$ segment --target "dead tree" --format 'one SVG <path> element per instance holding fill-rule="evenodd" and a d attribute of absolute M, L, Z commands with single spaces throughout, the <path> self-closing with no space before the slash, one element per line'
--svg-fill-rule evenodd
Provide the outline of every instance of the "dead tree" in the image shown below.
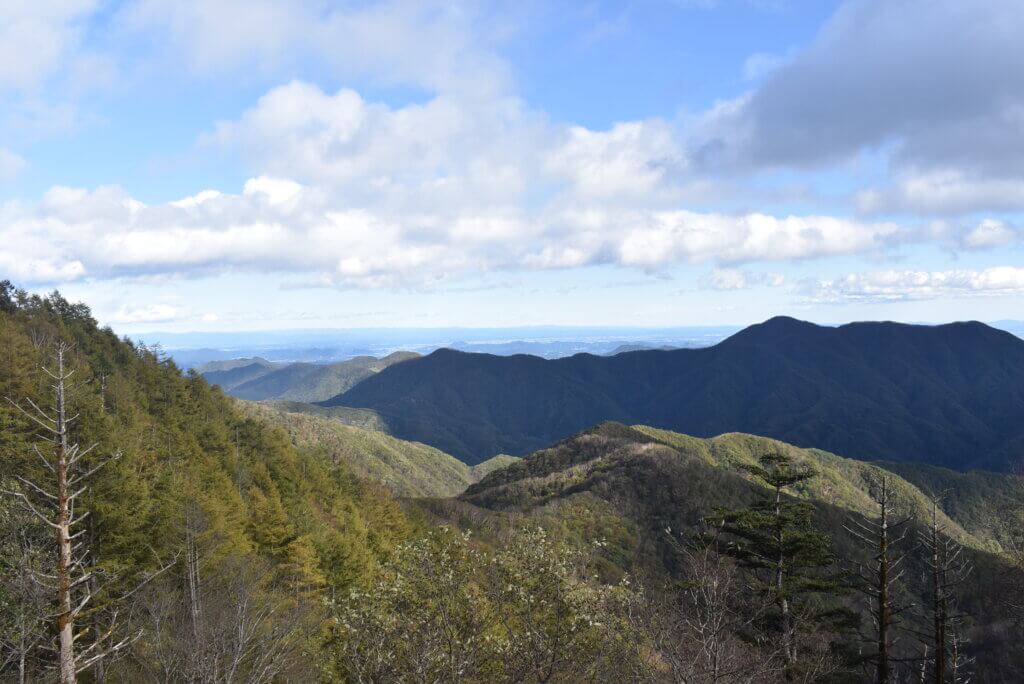
<path fill-rule="evenodd" d="M 924 553 L 931 593 L 928 609 L 932 629 L 920 635 L 933 654 L 922 666 L 923 672 L 929 660 L 933 665 L 932 681 L 936 684 L 963 684 L 969 680 L 968 669 L 973 659 L 967 658 L 962 651 L 965 640 L 960 633 L 964 617 L 957 609 L 957 588 L 968 579 L 974 566 L 960 544 L 946 534 L 938 520 L 938 497 L 932 497 L 931 517 L 928 527 L 920 533 L 920 545 Z"/>
<path fill-rule="evenodd" d="M 0 490 L 17 499 L 24 508 L 53 531 L 55 544 L 55 566 L 52 573 L 40 573 L 37 579 L 54 591 L 56 604 L 55 627 L 58 643 L 58 672 L 60 684 L 74 684 L 79 673 L 124 648 L 131 639 L 126 638 L 114 643 L 109 640 L 116 627 L 116 616 L 104 634 L 95 634 L 93 643 L 84 647 L 76 645 L 75 621 L 95 595 L 95 575 L 91 568 L 90 551 L 83 535 L 87 530 L 81 527 L 88 513 L 75 513 L 76 502 L 87 490 L 87 480 L 104 466 L 120 456 L 119 452 L 102 459 L 83 461 L 96 448 L 97 444 L 82 448 L 71 440 L 70 431 L 78 416 L 69 416 L 67 403 L 68 383 L 75 371 L 67 369 L 71 348 L 66 342 L 58 342 L 55 352 L 56 370 L 42 369 L 52 380 L 54 406 L 50 412 L 45 411 L 29 398 L 25 400 L 29 408 L 9 399 L 38 429 L 43 448 L 38 445 L 32 447 L 44 468 L 45 480 L 37 481 L 19 476 L 14 476 L 21 486 L 19 491 Z"/>
<path fill-rule="evenodd" d="M 893 678 L 892 630 L 900 614 L 912 606 L 898 604 L 894 599 L 894 591 L 904 574 L 903 562 L 907 556 L 899 549 L 909 529 L 905 526 L 911 518 L 896 519 L 896 510 L 891 498 L 889 476 L 883 475 L 872 496 L 877 506 L 877 517 L 865 518 L 850 516 L 844 527 L 870 554 L 868 562 L 854 561 L 853 568 L 857 589 L 867 597 L 871 607 L 874 630 L 875 653 L 872 658 L 875 665 L 874 681 L 878 684 L 888 684 Z"/>

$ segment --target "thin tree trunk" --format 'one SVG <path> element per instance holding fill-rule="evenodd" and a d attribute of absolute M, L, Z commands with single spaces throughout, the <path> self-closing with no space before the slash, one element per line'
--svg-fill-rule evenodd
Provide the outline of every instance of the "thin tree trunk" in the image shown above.
<path fill-rule="evenodd" d="M 946 629 L 947 623 L 944 590 L 944 583 L 941 570 L 937 515 L 937 506 L 933 501 L 932 524 L 931 534 L 932 538 L 933 601 L 934 619 L 935 675 L 934 680 L 936 684 L 945 684 L 946 654 Z"/>
<path fill-rule="evenodd" d="M 58 366 L 56 391 L 57 405 L 57 436 L 56 451 L 57 501 L 56 539 L 58 548 L 57 571 L 57 598 L 58 610 L 57 625 L 59 644 L 59 679 L 62 684 L 73 684 L 77 681 L 74 645 L 74 617 L 72 605 L 72 544 L 70 536 L 71 515 L 68 485 L 68 464 L 67 460 L 68 442 L 64 377 L 64 349 L 59 349 L 57 354 Z"/>
<path fill-rule="evenodd" d="M 888 684 L 890 676 L 889 665 L 888 632 L 890 617 L 890 604 L 888 587 L 889 581 L 888 499 L 887 478 L 882 478 L 880 530 L 879 535 L 879 590 L 877 615 L 878 625 L 878 658 L 876 676 L 877 684 Z"/>
<path fill-rule="evenodd" d="M 786 671 L 787 680 L 792 678 L 792 668 L 797 661 L 794 630 L 791 619 L 788 601 L 784 594 L 784 568 L 785 556 L 781 514 L 781 507 L 782 491 L 781 487 L 776 487 L 775 509 L 776 525 L 776 541 L 778 545 L 778 552 L 777 565 L 775 569 L 775 588 L 780 614 L 784 656 L 787 664 Z"/>

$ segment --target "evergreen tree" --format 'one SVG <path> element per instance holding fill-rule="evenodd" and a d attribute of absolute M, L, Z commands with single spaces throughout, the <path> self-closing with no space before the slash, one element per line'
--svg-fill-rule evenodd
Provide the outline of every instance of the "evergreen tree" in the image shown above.
<path fill-rule="evenodd" d="M 749 466 L 747 470 L 769 488 L 770 494 L 760 497 L 746 509 L 721 512 L 715 521 L 728 541 L 722 549 L 748 571 L 757 592 L 764 596 L 771 608 L 766 615 L 768 626 L 778 637 L 778 645 L 786 665 L 787 680 L 795 677 L 805 659 L 802 652 L 801 636 L 823 621 L 826 614 L 814 611 L 813 598 L 837 595 L 842 589 L 831 570 L 835 561 L 828 536 L 814 528 L 812 521 L 813 505 L 791 497 L 788 491 L 810 480 L 815 474 L 811 468 L 796 463 L 784 453 L 763 455 L 758 466 Z"/>

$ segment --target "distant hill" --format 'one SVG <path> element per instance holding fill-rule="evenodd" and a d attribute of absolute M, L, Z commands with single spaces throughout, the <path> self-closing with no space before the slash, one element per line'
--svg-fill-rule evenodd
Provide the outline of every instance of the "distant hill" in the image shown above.
<path fill-rule="evenodd" d="M 620 345 L 607 354 L 609 356 L 613 356 L 622 353 L 641 351 L 659 350 L 666 351 L 675 349 L 678 347 L 662 346 L 657 346 L 639 342 L 637 343 L 629 343 Z"/>
<path fill-rule="evenodd" d="M 1008 470 L 1024 456 L 1024 340 L 977 322 L 925 327 L 893 323 L 856 323 L 832 328 L 780 317 L 748 328 L 710 348 L 628 352 L 605 358 L 583 354 L 551 361 L 529 356 L 501 357 L 441 350 L 417 360 L 396 365 L 366 380 L 324 404 L 373 410 L 396 437 L 428 443 L 472 464 L 498 453 L 523 455 L 604 420 L 646 424 L 701 436 L 740 431 L 769 436 L 801 446 L 816 447 L 859 459 L 924 462 L 956 469 Z"/>
<path fill-rule="evenodd" d="M 284 410 L 289 404 L 281 402 L 264 404 L 241 401 L 236 404 L 241 412 L 255 420 L 285 429 L 295 447 L 320 452 L 336 464 L 341 464 L 360 478 L 383 484 L 397 495 L 408 497 L 445 497 L 458 495 L 470 485 L 486 475 L 519 460 L 508 456 L 497 456 L 472 468 L 449 455 L 427 445 L 397 439 L 381 432 L 348 425 L 330 416 L 329 412 L 319 415 Z"/>
<path fill-rule="evenodd" d="M 332 364 L 296 363 L 285 364 L 273 363 L 260 359 L 211 362 L 203 367 L 201 371 L 209 383 L 219 385 L 227 393 L 238 398 L 250 400 L 278 400 L 308 402 L 322 401 L 345 391 L 364 379 L 394 364 L 419 357 L 415 352 L 396 352 L 382 358 L 363 356 Z"/>
<path fill-rule="evenodd" d="M 224 360 L 216 360 L 207 362 L 195 367 L 195 370 L 204 375 L 215 372 L 232 371 L 230 370 L 248 366 L 254 366 L 269 369 L 283 365 L 278 363 L 276 364 L 261 357 L 250 357 L 246 358 L 239 358 Z"/>
<path fill-rule="evenodd" d="M 266 375 L 274 371 L 275 366 L 267 362 L 254 362 L 242 365 L 236 365 L 218 370 L 203 371 L 201 375 L 212 385 L 218 385 L 228 393 L 236 387 Z"/>

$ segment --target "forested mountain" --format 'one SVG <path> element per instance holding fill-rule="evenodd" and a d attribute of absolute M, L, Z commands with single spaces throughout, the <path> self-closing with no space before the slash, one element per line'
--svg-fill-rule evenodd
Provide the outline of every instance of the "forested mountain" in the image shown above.
<path fill-rule="evenodd" d="M 419 357 L 415 352 L 396 352 L 382 358 L 362 356 L 331 364 L 299 363 L 271 363 L 259 358 L 252 359 L 250 363 L 226 365 L 222 361 L 201 369 L 203 376 L 212 384 L 218 385 L 230 395 L 246 400 L 277 400 L 307 402 L 322 401 L 345 391 L 374 374 L 394 364 Z"/>
<path fill-rule="evenodd" d="M 97 583 L 77 586 L 76 602 L 88 593 L 93 597 L 78 619 L 83 649 L 97 638 L 109 646 L 141 629 L 130 650 L 119 654 L 116 681 L 221 681 L 210 674 L 234 661 L 240 681 L 266 681 L 286 676 L 298 681 L 315 680 L 319 665 L 300 656 L 318 643 L 319 591 L 345 591 L 368 579 L 378 558 L 411 532 L 411 525 L 386 490 L 357 478 L 342 464 L 333 464 L 315 451 L 295 449 L 283 433 L 238 411 L 232 401 L 197 375 L 185 375 L 172 363 L 97 326 L 85 305 L 71 304 L 55 293 L 46 299 L 3 290 L 0 299 L 0 396 L 7 397 L 0 405 L 0 488 L 9 493 L 0 497 L 0 672 L 16 673 L 19 660 L 31 677 L 49 667 L 48 618 L 54 614 L 49 591 L 35 588 L 53 572 L 52 531 L 11 493 L 29 496 L 35 510 L 47 511 L 48 498 L 33 488 L 49 489 L 53 474 L 43 462 L 53 448 L 35 437 L 42 428 L 20 409 L 49 411 L 55 404 L 49 372 L 56 372 L 54 350 L 61 341 L 69 345 L 68 416 L 76 415 L 70 438 L 82 446 L 97 445 L 76 468 L 81 478 L 97 465 L 76 505 L 89 514 L 81 524 L 88 554 L 83 561 Z"/>
<path fill-rule="evenodd" d="M 763 485 L 750 473 L 763 455 L 783 453 L 815 474 L 794 493 L 812 505 L 816 528 L 827 533 L 834 552 L 848 564 L 862 554 L 850 520 L 877 516 L 877 491 L 887 468 L 812 449 L 801 449 L 767 438 L 735 433 L 702 439 L 647 427 L 605 423 L 533 454 L 490 475 L 468 489 L 459 499 L 475 508 L 539 520 L 585 538 L 601 536 L 607 543 L 600 568 L 614 577 L 626 571 L 635 576 L 675 575 L 685 571 L 672 531 L 694 531 L 712 511 L 741 506 L 755 498 Z M 893 469 L 921 479 L 921 488 L 891 473 L 887 485 L 899 520 L 911 520 L 909 533 L 897 544 L 907 559 L 901 601 L 918 605 L 906 613 L 902 634 L 904 658 L 915 659 L 914 633 L 927 632 L 928 572 L 918 536 L 927 526 L 933 501 L 938 501 L 937 527 L 964 545 L 975 572 L 960 588 L 961 609 L 972 616 L 961 634 L 976 659 L 975 673 L 988 673 L 987 681 L 1000 681 L 997 672 L 1013 672 L 1024 666 L 1024 652 L 1017 648 L 1021 625 L 1017 604 L 1023 588 L 1011 563 L 1019 557 L 1000 553 L 1024 540 L 1024 528 L 1019 523 L 1024 512 L 1024 478 L 993 474 L 968 475 L 927 467 L 922 478 L 911 464 L 899 464 Z M 464 520 L 474 518 L 462 507 L 434 503 L 435 514 Z M 998 495 L 988 501 L 982 491 L 1016 493 L 1016 501 Z M 992 527 L 993 515 L 1007 516 L 1004 526 Z M 845 597 L 856 610 L 855 592 Z M 961 494 L 956 487 L 971 482 Z"/>
<path fill-rule="evenodd" d="M 800 446 L 817 447 L 855 458 L 928 463 L 958 469 L 1008 470 L 1022 461 L 1024 443 L 1024 340 L 979 323 L 922 326 L 891 323 L 858 323 L 831 328 L 781 317 L 750 327 L 711 348 L 629 352 L 610 357 L 583 355 L 551 361 L 529 356 L 501 357 L 441 350 L 423 358 L 389 368 L 323 404 L 373 410 L 396 437 L 428 443 L 471 464 L 498 453 L 522 455 L 604 420 L 641 423 L 701 436 L 740 431 L 774 437 Z"/>

